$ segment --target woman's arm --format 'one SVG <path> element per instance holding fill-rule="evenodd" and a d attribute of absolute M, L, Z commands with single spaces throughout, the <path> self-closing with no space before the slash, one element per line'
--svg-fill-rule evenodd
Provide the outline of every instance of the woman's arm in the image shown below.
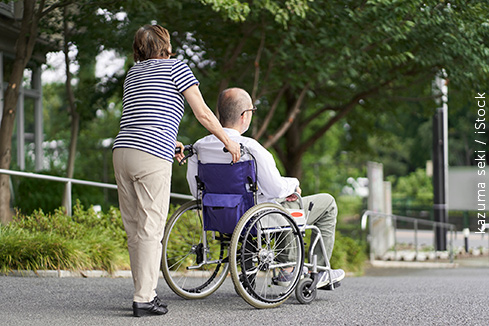
<path fill-rule="evenodd" d="M 206 104 L 197 85 L 193 85 L 184 91 L 183 94 L 185 97 L 198 121 L 210 132 L 216 136 L 221 141 L 222 141 L 227 150 L 232 154 L 233 162 L 238 162 L 240 158 L 240 148 L 239 144 L 231 140 L 225 132 L 214 114 Z"/>

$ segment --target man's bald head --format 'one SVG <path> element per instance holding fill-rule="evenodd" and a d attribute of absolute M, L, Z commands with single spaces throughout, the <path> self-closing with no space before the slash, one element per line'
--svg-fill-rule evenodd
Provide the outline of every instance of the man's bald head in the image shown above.
<path fill-rule="evenodd" d="M 223 127 L 232 128 L 238 123 L 241 116 L 242 112 L 251 108 L 253 104 L 250 95 L 244 90 L 240 88 L 228 88 L 221 92 L 219 96 L 218 102 L 218 106 L 219 118 L 220 122 Z"/>

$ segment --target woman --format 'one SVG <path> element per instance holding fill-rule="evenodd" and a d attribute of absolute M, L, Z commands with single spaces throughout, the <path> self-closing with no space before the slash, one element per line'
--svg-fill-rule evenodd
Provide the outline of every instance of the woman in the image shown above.
<path fill-rule="evenodd" d="M 170 35 L 166 29 L 157 25 L 145 25 L 136 32 L 133 45 L 135 65 L 128 71 L 124 84 L 123 109 L 120 125 L 120 131 L 115 140 L 113 147 L 113 162 L 118 191 L 121 214 L 126 232 L 134 285 L 133 312 L 136 317 L 146 314 L 161 315 L 167 313 L 167 305 L 160 301 L 156 293 L 162 249 L 161 241 L 168 212 L 170 191 L 171 167 L 176 146 L 183 148 L 182 144 L 176 141 L 178 127 L 184 112 L 184 99 L 188 101 L 197 119 L 203 126 L 220 139 L 233 156 L 233 161 L 238 162 L 240 153 L 239 145 L 229 139 L 215 116 L 205 103 L 198 87 L 199 83 L 187 65 L 176 59 L 170 59 L 171 53 Z"/>

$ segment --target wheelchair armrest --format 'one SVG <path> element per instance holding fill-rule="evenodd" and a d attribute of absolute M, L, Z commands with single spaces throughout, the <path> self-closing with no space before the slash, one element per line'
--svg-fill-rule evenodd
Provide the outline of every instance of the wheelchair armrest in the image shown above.
<path fill-rule="evenodd" d="M 314 205 L 313 201 L 312 203 L 311 201 L 308 208 L 305 208 L 303 202 L 301 195 L 296 192 L 292 193 L 297 196 L 297 200 L 299 204 L 299 208 L 304 211 L 306 219 L 308 218 L 309 214 L 312 209 Z"/>

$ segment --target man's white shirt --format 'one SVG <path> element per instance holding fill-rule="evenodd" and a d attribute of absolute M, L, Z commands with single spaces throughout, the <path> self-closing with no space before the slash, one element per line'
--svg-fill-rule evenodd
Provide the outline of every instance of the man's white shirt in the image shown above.
<path fill-rule="evenodd" d="M 276 165 L 273 155 L 254 139 L 242 136 L 236 129 L 224 128 L 231 140 L 241 144 L 255 157 L 256 161 L 258 192 L 258 203 L 269 202 L 274 202 L 279 198 L 284 198 L 294 193 L 299 184 L 298 178 L 282 177 Z M 197 183 L 195 177 L 198 171 L 198 160 L 202 163 L 225 163 L 230 164 L 232 159 L 231 154 L 223 152 L 224 145 L 218 138 L 213 135 L 209 135 L 199 140 L 194 144 L 194 148 L 197 153 L 188 159 L 187 178 L 192 195 L 197 198 Z M 249 155 L 243 155 L 240 161 L 252 159 Z"/>

